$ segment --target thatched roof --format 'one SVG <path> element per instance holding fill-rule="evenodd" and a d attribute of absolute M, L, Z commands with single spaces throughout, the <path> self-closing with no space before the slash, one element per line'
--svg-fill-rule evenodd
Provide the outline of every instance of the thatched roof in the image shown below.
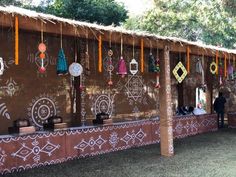
<path fill-rule="evenodd" d="M 105 26 L 92 23 L 78 21 L 70 19 L 63 18 L 48 14 L 40 13 L 39 13 L 35 11 L 25 9 L 13 6 L 8 6 L 6 7 L 0 6 L 0 13 L 7 14 L 12 14 L 12 16 L 17 15 L 43 21 L 45 23 L 64 23 L 68 25 L 71 25 L 75 27 L 83 27 L 91 29 L 94 31 L 98 31 L 113 32 L 120 33 L 133 36 L 143 38 L 141 37 L 150 38 L 154 40 L 162 40 L 175 43 L 179 43 L 181 45 L 190 45 L 195 46 L 201 48 L 212 50 L 213 52 L 218 51 L 225 52 L 231 54 L 235 54 L 236 56 L 236 50 L 228 49 L 210 45 L 206 45 L 202 43 L 198 42 L 192 42 L 184 39 L 173 37 L 166 37 L 148 33 L 149 32 L 127 30 L 121 27 Z"/>

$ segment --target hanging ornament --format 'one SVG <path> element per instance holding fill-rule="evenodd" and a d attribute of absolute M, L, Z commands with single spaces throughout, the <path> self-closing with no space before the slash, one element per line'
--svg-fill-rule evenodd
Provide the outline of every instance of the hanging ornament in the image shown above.
<path fill-rule="evenodd" d="M 89 53 L 89 48 L 88 44 L 89 46 L 88 35 L 88 31 L 86 31 L 86 49 L 85 64 L 85 73 L 88 77 L 90 74 L 90 65 L 89 58 L 90 60 Z"/>
<path fill-rule="evenodd" d="M 227 56 L 225 52 L 224 54 L 224 76 L 226 79 L 227 75 Z"/>
<path fill-rule="evenodd" d="M 160 74 L 160 67 L 159 52 L 157 47 L 156 56 L 156 60 L 155 64 L 156 64 L 155 70 L 156 74 L 156 82 L 155 86 L 156 88 L 160 88 L 160 84 L 159 80 Z"/>
<path fill-rule="evenodd" d="M 125 61 L 123 58 L 123 42 L 122 33 L 121 36 L 121 55 L 118 65 L 118 74 L 121 75 L 122 78 L 126 77 L 124 76 L 127 75 L 127 69 Z"/>
<path fill-rule="evenodd" d="M 133 76 L 134 75 L 138 72 L 138 62 L 134 59 L 132 59 L 130 63 L 130 67 L 129 70 L 130 68 L 130 72 Z"/>
<path fill-rule="evenodd" d="M 173 71 L 172 71 L 176 79 L 179 83 L 183 83 L 182 82 L 185 78 L 187 75 L 187 71 L 183 64 L 181 63 L 183 62 L 179 62 L 175 67 Z"/>
<path fill-rule="evenodd" d="M 234 78 L 233 73 L 234 75 L 234 68 L 231 64 L 231 63 L 230 54 L 229 57 L 228 62 L 229 60 L 227 69 L 228 79 L 230 79 L 230 80 Z"/>
<path fill-rule="evenodd" d="M 109 78 L 108 85 L 111 86 L 113 85 L 112 77 L 112 73 L 114 69 L 114 67 L 112 61 L 113 52 L 111 46 L 111 32 L 110 32 L 109 47 L 108 54 L 107 52 L 108 56 L 108 61 L 107 70 L 109 74 Z"/>
<path fill-rule="evenodd" d="M 0 57 L 0 75 L 3 75 L 4 69 L 4 65 L 3 58 Z"/>
<path fill-rule="evenodd" d="M 220 86 L 223 85 L 223 79 L 222 81 L 223 73 L 223 65 L 221 61 L 220 59 L 218 71 L 219 77 L 219 82 Z"/>
<path fill-rule="evenodd" d="M 152 53 L 152 45 L 150 40 L 150 51 L 148 59 L 148 71 L 151 72 L 155 72 L 156 68 L 155 61 L 155 59 Z"/>
<path fill-rule="evenodd" d="M 48 62 L 48 56 L 46 52 L 47 47 L 46 46 L 44 43 L 43 34 L 43 23 L 41 20 L 41 42 L 38 46 L 38 51 L 35 56 L 35 60 L 36 64 L 38 67 L 38 69 L 39 73 L 44 74 L 46 72 L 46 68 L 48 64 L 49 60 Z"/>
<path fill-rule="evenodd" d="M 77 62 L 73 62 L 69 67 L 69 72 L 73 77 L 77 77 L 81 75 L 83 71 L 83 67 L 78 63 Z"/>
<path fill-rule="evenodd" d="M 219 51 L 216 51 L 216 58 L 215 62 L 217 67 L 216 68 L 216 74 L 219 74 L 219 70 L 218 72 L 219 66 L 218 68 L 219 64 L 219 60 L 218 55 L 219 57 Z"/>
<path fill-rule="evenodd" d="M 210 71 L 212 74 L 216 74 L 218 70 L 218 66 L 217 66 L 216 62 L 213 61 L 210 65 Z"/>
<path fill-rule="evenodd" d="M 19 25 L 18 16 L 15 16 L 15 65 L 18 65 L 19 63 Z"/>
<path fill-rule="evenodd" d="M 145 72 L 144 71 L 144 42 L 142 38 L 141 41 L 141 56 L 140 54 L 141 59 L 140 64 L 141 62 L 141 73 Z"/>
<path fill-rule="evenodd" d="M 138 63 L 134 58 L 134 37 L 133 40 L 133 58 L 130 63 L 129 65 L 129 69 L 131 74 L 134 75 L 138 72 Z"/>
<path fill-rule="evenodd" d="M 67 60 L 64 53 L 62 45 L 62 23 L 60 24 L 61 38 L 60 36 L 61 42 L 61 49 L 59 51 L 57 63 L 57 74 L 60 75 L 64 75 L 68 73 Z"/>

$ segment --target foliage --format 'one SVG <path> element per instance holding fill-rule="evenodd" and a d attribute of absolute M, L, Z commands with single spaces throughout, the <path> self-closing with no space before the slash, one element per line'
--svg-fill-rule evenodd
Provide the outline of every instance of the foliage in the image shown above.
<path fill-rule="evenodd" d="M 129 19 L 124 26 L 130 29 L 137 29 L 137 28 L 159 34 L 159 35 L 179 37 L 194 41 L 202 41 L 205 43 L 215 45 L 220 45 L 229 48 L 235 47 L 236 43 L 236 32 L 235 5 L 236 0 L 195 0 L 191 1 L 187 0 L 155 0 L 155 7 L 144 14 L 142 17 L 138 17 L 138 19 L 131 24 Z"/>
<path fill-rule="evenodd" d="M 42 5 L 37 7 L 28 6 L 28 7 L 37 11 L 53 14 L 62 17 L 78 20 L 91 22 L 95 22 L 100 24 L 109 25 L 113 24 L 115 25 L 119 25 L 121 21 L 122 22 L 123 22 L 128 18 L 127 14 L 127 10 L 125 9 L 123 4 L 118 4 L 120 3 L 115 2 L 115 0 L 65 0 L 56 0 L 53 2 L 49 0 Z"/>
<path fill-rule="evenodd" d="M 14 0 L 0 0 L 0 4 L 1 6 L 14 5 L 18 6 L 22 4 L 18 1 Z"/>

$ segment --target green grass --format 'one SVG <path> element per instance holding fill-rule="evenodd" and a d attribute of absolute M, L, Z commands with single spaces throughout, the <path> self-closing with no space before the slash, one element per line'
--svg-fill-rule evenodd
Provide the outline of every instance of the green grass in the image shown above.
<path fill-rule="evenodd" d="M 135 148 L 127 150 L 81 159 L 71 161 L 61 164 L 37 168 L 21 172 L 5 175 L 9 177 L 236 177 L 236 130 L 228 129 L 224 129 L 213 133 L 208 133 L 187 138 L 181 139 L 175 141 L 175 155 L 170 158 L 160 156 L 160 149 L 159 144 L 151 145 L 139 148 Z"/>

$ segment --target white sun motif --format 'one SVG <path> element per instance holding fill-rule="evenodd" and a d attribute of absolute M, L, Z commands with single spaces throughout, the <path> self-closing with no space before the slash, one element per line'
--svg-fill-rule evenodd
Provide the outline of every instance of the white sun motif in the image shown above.
<path fill-rule="evenodd" d="M 59 113 L 57 103 L 53 97 L 48 95 L 44 94 L 32 100 L 31 104 L 30 102 L 30 106 L 28 109 L 28 114 L 29 118 L 36 127 L 42 128 L 44 123 L 46 123 L 47 118 L 58 114 Z"/>

